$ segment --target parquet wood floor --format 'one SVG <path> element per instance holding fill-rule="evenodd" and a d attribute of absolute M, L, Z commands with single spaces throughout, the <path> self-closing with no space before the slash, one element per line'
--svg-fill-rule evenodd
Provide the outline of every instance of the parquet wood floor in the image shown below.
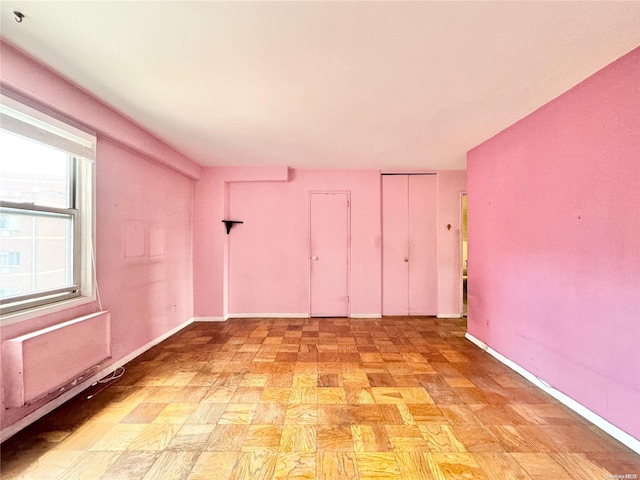
<path fill-rule="evenodd" d="M 600 480 L 617 475 L 640 478 L 640 456 L 621 445 L 464 339 L 465 321 L 428 318 L 387 318 L 376 320 L 322 319 L 284 319 L 230 320 L 224 323 L 199 323 L 191 325 L 130 363 L 123 378 L 99 392 L 103 385 L 95 386 L 2 444 L 2 479 L 92 480 L 142 480 L 377 479 L 548 479 Z"/>

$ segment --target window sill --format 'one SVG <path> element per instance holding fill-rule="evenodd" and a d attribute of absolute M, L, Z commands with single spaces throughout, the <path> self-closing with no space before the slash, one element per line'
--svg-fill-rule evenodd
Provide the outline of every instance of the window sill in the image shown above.
<path fill-rule="evenodd" d="M 95 296 L 83 296 L 50 304 L 49 305 L 36 307 L 17 312 L 13 312 L 5 315 L 0 315 L 0 326 L 5 326 L 36 318 L 66 310 L 97 301 L 96 300 Z"/>

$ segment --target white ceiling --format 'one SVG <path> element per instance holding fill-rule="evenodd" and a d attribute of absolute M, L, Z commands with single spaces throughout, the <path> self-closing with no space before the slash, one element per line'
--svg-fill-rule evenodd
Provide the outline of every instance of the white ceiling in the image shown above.
<path fill-rule="evenodd" d="M 105 101 L 202 165 L 287 165 L 303 168 L 463 169 L 466 165 L 466 152 L 640 44 L 640 2 L 352 2 L 21 1 L 3 0 L 1 4 L 1 36 Z M 17 9 L 26 15 L 23 24 L 16 23 L 11 12 Z"/>

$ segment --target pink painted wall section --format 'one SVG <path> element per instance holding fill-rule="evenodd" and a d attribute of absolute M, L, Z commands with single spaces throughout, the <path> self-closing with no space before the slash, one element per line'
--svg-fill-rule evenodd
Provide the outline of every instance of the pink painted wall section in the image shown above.
<path fill-rule="evenodd" d="M 168 146 L 160 147 L 157 140 L 125 119 L 117 119 L 114 111 L 107 112 L 102 104 L 48 70 L 3 44 L 1 72 L 3 85 L 8 74 L 12 86 L 19 87 L 22 93 L 47 104 L 55 104 L 57 110 L 73 121 L 77 112 L 83 122 L 92 115 L 110 117 L 108 138 L 98 133 L 96 168 L 96 256 L 98 285 L 102 309 L 111 311 L 112 357 L 111 362 L 115 362 L 186 322 L 193 316 L 192 223 L 193 180 L 165 166 L 176 158 Z M 97 302 L 72 309 L 1 327 L 2 339 L 13 338 L 100 310 Z M 11 425 L 41 405 L 37 404 L 28 408 L 8 409 L 0 408 L 2 429 Z M 127 142 L 133 137 L 142 151 L 167 152 L 166 161 L 158 162 L 122 146 L 114 138 Z M 50 345 L 62 355 L 64 350 L 62 345 Z M 67 342 L 82 342 L 83 338 L 68 338 Z M 85 101 L 90 102 L 84 111 L 81 106 Z"/>
<path fill-rule="evenodd" d="M 230 191 L 230 216 L 246 222 L 233 230 L 229 236 L 229 314 L 284 313 L 304 315 L 309 313 L 309 191 L 351 191 L 351 314 L 380 314 L 381 273 L 380 268 L 380 176 L 378 171 L 349 171 L 295 170 L 289 183 L 232 183 Z"/>
<path fill-rule="evenodd" d="M 461 315 L 462 301 L 462 275 L 461 252 L 461 195 L 466 189 L 467 171 L 438 171 L 438 218 L 437 225 L 438 247 L 438 314 L 446 316 L 456 316 Z M 449 230 L 446 225 L 452 225 Z"/>
<path fill-rule="evenodd" d="M 36 101 L 40 104 L 98 133 L 103 137 L 110 137 L 121 144 L 193 179 L 198 179 L 201 175 L 201 167 L 136 124 L 123 116 L 97 98 L 79 88 L 59 75 L 0 39 L 1 63 L 1 81 L 2 87 Z"/>
<path fill-rule="evenodd" d="M 234 182 L 287 182 L 291 171 L 285 166 L 275 166 L 273 167 L 211 167 L 203 169 L 201 180 L 194 183 L 194 202 L 193 209 L 194 227 L 193 250 L 194 255 L 193 274 L 193 301 L 195 317 L 223 317 L 225 299 L 226 253 L 227 238 L 221 221 L 229 216 L 229 185 Z"/>
<path fill-rule="evenodd" d="M 313 190 L 332 190 L 351 191 L 351 271 L 352 313 L 376 315 L 380 313 L 380 178 L 379 171 L 289 170 L 287 183 L 276 169 L 268 175 L 243 168 L 206 168 L 203 173 L 203 179 L 195 185 L 194 276 L 194 308 L 196 317 L 221 317 L 226 314 L 286 313 L 303 315 L 309 313 L 308 231 L 308 191 Z M 227 203 L 227 215 L 245 223 L 233 228 L 228 237 L 221 222 Z M 225 295 L 229 303 L 225 310 Z"/>
<path fill-rule="evenodd" d="M 640 353 L 640 214 L 640 48 L 636 49 L 512 126 L 468 153 L 469 245 L 469 333 L 632 436 L 640 440 Z"/>
<path fill-rule="evenodd" d="M 381 179 L 379 171 L 319 170 L 289 170 L 286 182 L 278 169 L 267 171 L 244 168 L 217 167 L 203 169 L 203 179 L 195 184 L 194 207 L 194 312 L 196 317 L 223 317 L 228 314 L 286 314 L 309 315 L 309 282 L 308 247 L 309 243 L 308 192 L 316 190 L 351 191 L 350 310 L 352 315 L 381 315 Z M 438 276 L 443 284 L 438 293 L 439 312 L 446 314 L 460 314 L 461 285 L 459 229 L 459 196 L 465 185 L 465 172 L 439 172 L 442 177 L 439 188 Z M 246 222 L 234 227 L 227 236 L 221 221 L 225 217 Z M 448 222 L 454 226 L 451 231 L 445 229 Z"/>

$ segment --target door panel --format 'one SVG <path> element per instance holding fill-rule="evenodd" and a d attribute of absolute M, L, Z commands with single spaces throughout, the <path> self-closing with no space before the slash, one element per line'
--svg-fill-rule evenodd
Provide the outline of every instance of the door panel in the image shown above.
<path fill-rule="evenodd" d="M 382 311 L 383 315 L 408 315 L 408 245 L 407 241 L 408 233 L 408 181 L 406 175 L 384 175 L 382 179 L 382 213 L 383 235 L 383 287 Z"/>
<path fill-rule="evenodd" d="M 349 305 L 348 301 L 349 289 L 349 257 L 348 253 L 349 245 L 349 234 L 348 193 L 310 193 L 310 311 L 311 317 L 344 317 L 349 315 Z"/>
<path fill-rule="evenodd" d="M 437 260 L 436 256 L 437 242 L 437 177 L 433 175 L 413 175 L 408 177 L 409 187 L 408 241 L 409 247 L 409 256 L 408 307 L 409 315 L 437 315 Z"/>

